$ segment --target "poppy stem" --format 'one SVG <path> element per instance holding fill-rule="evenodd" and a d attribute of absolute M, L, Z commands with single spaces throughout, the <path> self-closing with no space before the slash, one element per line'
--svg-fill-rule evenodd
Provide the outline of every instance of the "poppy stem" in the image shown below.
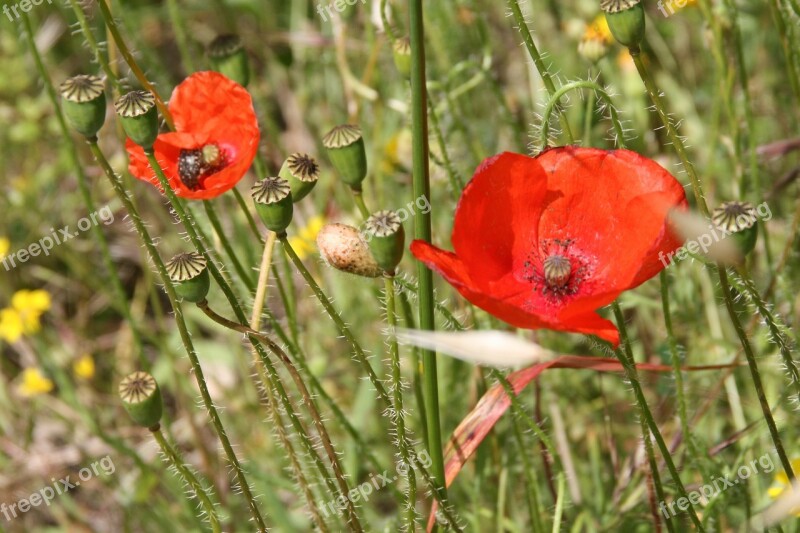
<path fill-rule="evenodd" d="M 392 401 L 383 384 L 377 376 L 366 355 L 350 329 L 345 323 L 319 285 L 297 255 L 285 233 L 277 235 L 287 255 L 303 278 L 312 290 L 320 303 L 336 326 L 340 333 L 348 342 L 353 350 L 357 360 L 363 367 L 371 383 L 375 389 L 381 401 L 387 409 L 392 407 Z M 434 490 L 434 497 L 438 501 L 450 527 L 459 531 L 458 523 L 449 505 L 445 499 L 437 489 L 442 478 L 438 478 L 435 473 L 431 476 L 414 451 L 413 446 L 409 446 L 409 452 L 413 454 L 412 460 L 429 487 Z"/>
<path fill-rule="evenodd" d="M 352 193 L 354 201 L 361 215 L 366 221 L 370 216 L 370 212 L 365 203 L 363 196 L 363 191 L 351 188 Z"/>
<path fill-rule="evenodd" d="M 90 191 L 89 181 L 80 159 L 76 145 L 68 127 L 53 84 L 36 45 L 28 16 L 23 11 L 23 32 L 25 36 L 38 71 L 44 83 L 49 98 L 53 106 L 55 113 L 63 138 L 68 140 L 68 153 L 71 165 L 77 176 L 77 181 L 80 195 L 89 213 L 96 213 L 97 209 Z M 126 322 L 130 329 L 134 350 L 143 369 L 149 369 L 149 362 L 145 356 L 142 347 L 142 338 L 139 321 L 135 320 L 118 271 L 112 258 L 108 242 L 102 229 L 96 224 L 92 224 L 91 228 L 92 234 L 98 245 L 110 281 L 112 300 Z"/>
<path fill-rule="evenodd" d="M 537 48 L 520 7 L 518 0 L 508 0 L 508 4 L 530 56 L 533 61 L 535 66 L 541 77 L 549 96 L 552 98 L 556 92 L 555 86 Z M 566 116 L 559 107 L 558 114 L 561 125 L 569 144 L 574 144 L 574 138 Z"/>
<path fill-rule="evenodd" d="M 246 317 L 231 287 L 224 278 L 201 241 L 193 218 L 188 216 L 187 212 L 177 198 L 152 151 L 145 152 L 151 167 L 154 171 L 164 192 L 197 251 L 203 255 L 206 260 L 208 270 L 227 297 L 239 324 L 246 324 Z M 249 335 L 254 352 L 261 364 L 258 368 L 260 377 L 264 387 L 274 387 L 288 416 L 293 428 L 297 432 L 309 455 L 316 458 L 315 463 L 332 494 L 338 492 L 329 477 L 327 469 L 317 454 L 304 427 L 297 417 L 292 403 L 276 369 L 269 357 L 263 345 L 255 341 L 254 337 Z M 278 408 L 274 403 L 269 403 L 270 407 L 274 412 Z M 351 517 L 352 524 L 358 524 L 357 517 Z"/>
<path fill-rule="evenodd" d="M 694 451 L 694 443 L 689 429 L 683 380 L 683 373 L 681 369 L 682 363 L 677 342 L 673 330 L 670 306 L 669 287 L 669 276 L 666 270 L 662 270 L 660 274 L 662 309 L 675 378 L 676 395 L 678 402 L 678 412 L 684 439 L 690 451 Z"/>
<path fill-rule="evenodd" d="M 161 114 L 168 126 L 170 130 L 175 130 L 174 123 L 168 108 L 154 86 L 149 81 L 140 67 L 124 41 L 114 18 L 105 0 L 96 0 L 99 6 L 106 25 L 117 47 L 137 79 L 141 84 L 143 88 L 153 94 L 157 106 Z"/>
<path fill-rule="evenodd" d="M 249 272 L 244 268 L 230 242 L 227 238 L 215 208 L 212 202 L 204 199 L 203 204 L 210 223 L 228 257 L 233 265 L 234 269 L 241 279 L 247 289 L 252 293 L 257 288 Z"/>
<path fill-rule="evenodd" d="M 201 504 L 207 516 L 207 519 L 214 533 L 221 533 L 222 529 L 214 505 L 211 500 L 208 493 L 210 490 L 203 486 L 193 472 L 189 469 L 184 461 L 177 451 L 171 446 L 165 437 L 160 425 L 151 429 L 154 438 L 158 444 L 167 461 L 175 468 L 179 476 L 190 488 Z"/>
<path fill-rule="evenodd" d="M 669 450 L 650 410 L 639 379 L 631 347 L 624 316 L 618 302 L 614 301 L 612 306 L 619 331 L 622 346 L 614 351 L 623 366 L 627 378 L 631 385 L 644 422 L 642 426 L 643 437 L 646 450 L 650 447 L 650 455 L 649 460 L 657 493 L 660 501 L 665 501 L 663 491 L 658 474 L 658 467 L 654 460 L 650 434 L 654 438 L 675 485 L 679 496 L 688 499 L 688 495 L 673 461 Z M 693 505 L 689 501 L 688 513 L 697 531 L 705 531 L 696 513 Z"/>
<path fill-rule="evenodd" d="M 183 310 L 163 261 L 138 212 L 117 176 L 97 144 L 97 138 L 88 141 L 92 153 L 106 175 L 118 197 L 127 211 L 141 240 L 145 246 L 160 276 L 174 313 L 175 321 L 188 356 L 205 407 L 222 445 L 224 452 L 234 471 L 242 494 L 247 502 L 250 512 L 259 531 L 266 531 L 267 529 L 251 491 L 249 483 L 233 448 L 208 390 L 200 363 L 184 318 Z"/>
<path fill-rule="evenodd" d="M 424 26 L 422 0 L 412 0 L 408 3 L 409 9 L 409 28 L 411 51 L 412 134 L 413 188 L 415 198 L 430 198 L 429 152 L 428 142 L 429 138 L 427 112 L 427 90 L 426 86 Z M 434 478 L 437 484 L 435 490 L 443 500 L 447 496 L 440 420 L 438 383 L 436 353 L 425 348 L 422 352 L 426 419 L 428 426 L 428 444 Z M 435 327 L 432 271 L 423 263 L 418 261 L 418 273 L 419 293 L 418 304 L 420 329 L 432 331 Z M 427 212 L 420 212 L 414 219 L 414 238 L 430 242 L 431 238 L 431 209 Z"/>
<path fill-rule="evenodd" d="M 254 300 L 250 325 L 254 330 L 258 330 L 260 325 L 262 313 L 266 301 L 267 293 L 267 286 L 269 279 L 269 275 L 272 264 L 273 251 L 277 236 L 275 232 L 269 231 L 264 248 L 259 273 L 259 277 Z"/>
<path fill-rule="evenodd" d="M 408 441 L 405 426 L 405 414 L 403 405 L 403 389 L 398 342 L 394 331 L 397 326 L 396 299 L 396 292 L 394 282 L 394 275 L 387 274 L 384 279 L 386 306 L 386 318 L 389 329 L 387 341 L 389 345 L 391 374 L 390 378 L 393 404 L 393 414 L 391 418 L 397 434 L 400 457 L 405 466 L 407 487 L 406 501 L 407 511 L 404 527 L 406 531 L 415 532 L 417 519 L 416 504 L 416 483 L 414 466 L 409 452 Z"/>
<path fill-rule="evenodd" d="M 759 371 L 753 350 L 747 334 L 742 325 L 736 311 L 726 268 L 722 263 L 716 264 L 721 289 L 727 311 L 744 351 L 758 399 L 774 445 L 782 465 L 790 480 L 794 480 L 795 476 L 787 456 L 769 405 L 764 392 Z M 640 49 L 636 48 L 629 50 L 648 93 L 665 128 L 669 139 L 682 162 L 683 166 L 690 178 L 697 205 L 701 212 L 707 219 L 711 217 L 705 200 L 701 184 L 693 166 L 689 159 L 682 139 L 678 134 L 666 111 L 658 89 L 652 76 L 642 59 Z M 752 283 L 749 277 L 743 276 L 745 280 Z"/>
<path fill-rule="evenodd" d="M 351 527 L 356 531 L 363 531 L 360 524 L 352 499 L 348 495 L 350 490 L 336 452 L 318 409 L 302 377 L 289 357 L 283 349 L 269 337 L 245 325 L 237 323 L 221 316 L 210 308 L 207 301 L 203 301 L 196 304 L 212 320 L 225 327 L 248 335 L 251 339 L 255 339 L 267 348 L 273 355 L 279 359 L 290 375 L 302 397 L 307 408 L 336 478 L 340 495 L 345 498 Z M 316 462 L 320 459 L 318 454 L 314 452 L 312 456 Z M 313 452 L 313 446 L 310 446 L 309 453 Z"/>
<path fill-rule="evenodd" d="M 70 5 L 75 15 L 81 30 L 81 32 L 94 56 L 94 61 L 100 65 L 108 80 L 113 85 L 114 101 L 118 98 L 122 90 L 122 86 L 117 76 L 111 69 L 108 61 L 100 49 L 99 45 L 90 28 L 85 14 L 78 1 L 79 0 L 69 0 Z"/>
<path fill-rule="evenodd" d="M 549 127 L 550 117 L 558 102 L 563 95 L 572 90 L 583 89 L 592 89 L 593 96 L 600 96 L 607 104 L 609 111 L 609 116 L 615 131 L 617 143 L 620 147 L 625 148 L 625 141 L 624 130 L 619 119 L 618 113 L 609 94 L 600 85 L 593 81 L 587 80 L 582 80 L 565 84 L 557 91 L 553 94 L 548 102 L 543 114 L 540 141 L 543 150 L 548 146 Z M 590 118 L 586 119 L 590 124 Z"/>

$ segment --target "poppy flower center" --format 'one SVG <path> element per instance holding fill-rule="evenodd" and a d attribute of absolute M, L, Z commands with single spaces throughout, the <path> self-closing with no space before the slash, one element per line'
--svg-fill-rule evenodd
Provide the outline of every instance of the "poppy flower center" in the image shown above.
<path fill-rule="evenodd" d="M 222 169 L 225 165 L 225 156 L 218 146 L 214 144 L 207 144 L 200 148 L 194 149 L 181 149 L 178 160 L 178 173 L 181 180 L 189 189 L 195 190 L 201 186 L 204 178 Z"/>
<path fill-rule="evenodd" d="M 545 282 L 548 287 L 552 290 L 563 289 L 567 284 L 571 275 L 572 267 L 569 259 L 561 255 L 551 255 L 545 259 L 543 266 Z"/>
<path fill-rule="evenodd" d="M 535 291 L 541 291 L 542 295 L 551 299 L 560 300 L 564 297 L 577 293 L 581 284 L 587 277 L 587 270 L 590 263 L 578 250 L 574 250 L 572 239 L 545 239 L 539 242 L 539 248 L 530 254 L 524 263 L 521 275 L 523 279 L 532 283 Z"/>

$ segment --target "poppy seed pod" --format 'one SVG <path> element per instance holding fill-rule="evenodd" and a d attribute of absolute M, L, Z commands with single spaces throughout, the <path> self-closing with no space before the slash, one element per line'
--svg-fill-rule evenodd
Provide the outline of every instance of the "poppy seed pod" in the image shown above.
<path fill-rule="evenodd" d="M 364 277 L 374 278 L 382 275 L 382 270 L 371 253 L 369 247 L 357 229 L 348 225 L 337 223 L 325 225 L 320 231 L 317 237 L 317 244 L 323 259 L 328 265 L 341 271 Z"/>
<path fill-rule="evenodd" d="M 316 184 L 319 177 L 319 166 L 316 160 L 308 154 L 302 153 L 292 153 L 284 163 L 279 173 L 279 176 L 289 182 L 293 201 L 295 203 L 299 201 L 309 194 Z"/>
<path fill-rule="evenodd" d="M 127 376 L 120 382 L 118 391 L 124 407 L 133 420 L 139 425 L 153 430 L 157 429 L 163 412 L 163 403 L 160 390 L 156 381 L 149 373 L 138 371 Z"/>
<path fill-rule="evenodd" d="M 368 244 L 373 256 L 380 267 L 389 274 L 393 274 L 403 256 L 405 243 L 405 233 L 400 219 L 395 211 L 383 210 L 372 215 L 366 222 L 366 232 L 369 238 Z"/>
<path fill-rule="evenodd" d="M 256 210 L 265 226 L 270 230 L 279 234 L 284 232 L 291 222 L 293 217 L 293 205 L 291 187 L 288 181 L 280 177 L 269 177 L 254 184 L 251 190 L 251 195 L 255 203 Z"/>
<path fill-rule="evenodd" d="M 398 71 L 404 78 L 409 79 L 411 72 L 411 53 L 410 40 L 407 36 L 399 39 L 394 43 L 393 50 L 393 57 L 394 63 Z"/>
<path fill-rule="evenodd" d="M 716 227 L 725 232 L 730 234 L 743 256 L 749 254 L 754 248 L 757 240 L 758 230 L 758 225 L 757 212 L 753 205 L 747 202 L 731 201 L 722 204 L 715 209 L 712 214 L 712 221 Z"/>
<path fill-rule="evenodd" d="M 632 49 L 638 48 L 644 36 L 645 30 L 645 23 L 644 10 L 641 4 L 641 0 L 603 0 L 600 7 L 605 14 L 611 32 L 616 40 L 621 44 Z"/>
<path fill-rule="evenodd" d="M 178 254 L 166 264 L 167 273 L 174 285 L 176 293 L 185 300 L 194 303 L 202 302 L 207 296 L 210 286 L 210 281 L 205 257 L 201 254 L 196 252 Z"/>
<path fill-rule="evenodd" d="M 361 130 L 357 125 L 341 125 L 332 129 L 323 139 L 323 145 L 327 149 L 330 160 L 344 182 L 354 190 L 361 191 L 361 184 L 367 175 L 367 164 L 365 148 Z"/>
<path fill-rule="evenodd" d="M 136 144 L 142 147 L 146 152 L 152 150 L 153 146 L 158 135 L 158 116 L 155 104 L 155 96 L 151 93 L 142 89 L 130 92 L 118 99 L 115 105 L 115 109 L 120 118 L 124 130 L 129 138 Z"/>
<path fill-rule="evenodd" d="M 90 75 L 78 75 L 64 81 L 59 88 L 63 101 L 62 107 L 68 122 L 78 132 L 88 138 L 93 138 L 104 124 L 106 113 L 106 101 L 103 81 L 98 76 Z"/>
<path fill-rule="evenodd" d="M 246 52 L 238 35 L 232 34 L 225 34 L 217 37 L 211 42 L 208 48 L 208 56 L 213 69 L 229 78 L 244 87 L 248 85 L 250 77 L 249 63 Z"/>

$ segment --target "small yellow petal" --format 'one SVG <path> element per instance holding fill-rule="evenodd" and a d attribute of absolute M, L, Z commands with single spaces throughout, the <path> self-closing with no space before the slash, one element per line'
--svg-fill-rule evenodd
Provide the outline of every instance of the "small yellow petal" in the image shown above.
<path fill-rule="evenodd" d="M 24 331 L 24 326 L 22 318 L 18 312 L 11 308 L 0 310 L 0 338 L 10 343 L 13 343 L 19 340 Z"/>
<path fill-rule="evenodd" d="M 40 313 L 49 310 L 51 305 L 51 300 L 48 292 L 44 290 L 20 290 L 15 293 L 12 298 L 12 306 L 19 311 L 32 311 Z"/>
<path fill-rule="evenodd" d="M 593 39 L 602 41 L 607 44 L 611 44 L 613 38 L 605 15 L 601 12 L 587 27 L 584 36 L 585 41 Z"/>
<path fill-rule="evenodd" d="M 45 394 L 53 390 L 54 386 L 53 382 L 42 374 L 38 368 L 27 368 L 22 372 L 21 381 L 17 386 L 17 390 L 20 395 L 24 397 L 33 397 L 38 395 Z"/>
<path fill-rule="evenodd" d="M 87 380 L 91 380 L 95 374 L 95 364 L 93 359 L 90 354 L 86 354 L 76 360 L 73 364 L 73 371 L 77 377 Z"/>
<path fill-rule="evenodd" d="M 10 248 L 10 241 L 6 238 L 0 238 L 0 259 L 1 259 L 6 256 Z"/>

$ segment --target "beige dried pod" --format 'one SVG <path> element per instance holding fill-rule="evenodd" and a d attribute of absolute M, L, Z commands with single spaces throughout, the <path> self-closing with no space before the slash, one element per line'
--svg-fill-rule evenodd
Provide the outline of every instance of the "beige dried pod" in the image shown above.
<path fill-rule="evenodd" d="M 381 275 L 382 271 L 370 251 L 367 243 L 356 228 L 345 224 L 337 223 L 331 223 L 324 226 L 320 231 L 317 237 L 317 244 L 322 257 L 327 264 L 341 271 L 365 277 L 374 278 Z"/>

